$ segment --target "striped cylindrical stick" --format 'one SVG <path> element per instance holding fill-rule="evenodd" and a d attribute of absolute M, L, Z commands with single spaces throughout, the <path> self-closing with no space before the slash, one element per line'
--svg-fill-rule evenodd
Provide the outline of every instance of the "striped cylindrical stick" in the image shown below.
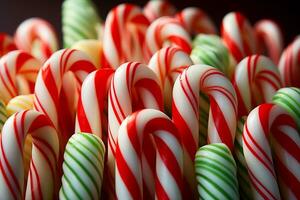
<path fill-rule="evenodd" d="M 177 13 L 176 17 L 187 31 L 192 35 L 195 35 L 200 33 L 209 34 L 217 34 L 217 30 L 216 26 L 210 18 L 204 11 L 199 8 L 195 7 L 188 7 Z"/>
<path fill-rule="evenodd" d="M 109 182 L 110 183 L 114 183 L 115 156 L 115 152 L 119 127 L 124 119 L 133 112 L 145 108 L 151 108 L 159 110 L 163 110 L 163 98 L 162 93 L 158 79 L 154 72 L 149 68 L 146 65 L 135 62 L 130 62 L 122 65 L 117 69 L 111 81 L 111 84 L 108 96 L 108 150 Z M 155 165 L 154 166 L 155 153 L 152 141 L 149 137 L 144 143 L 144 155 L 146 162 L 144 162 L 144 166 L 145 174 L 151 178 L 144 182 L 145 186 L 144 192 L 148 192 L 149 195 L 153 197 L 153 191 L 154 179 Z M 109 187 L 114 191 L 114 184 Z"/>
<path fill-rule="evenodd" d="M 58 48 L 58 39 L 53 26 L 45 20 L 40 18 L 29 18 L 21 23 L 18 27 L 15 34 L 14 39 L 18 49 L 23 50 L 33 55 L 38 58 L 41 62 L 45 62 Z"/>
<path fill-rule="evenodd" d="M 145 34 L 149 24 L 148 20 L 139 7 L 131 4 L 121 4 L 109 11 L 105 24 L 103 38 L 103 49 L 102 66 L 105 67 L 116 68 L 125 62 L 132 61 L 144 62 L 143 47 L 145 38 Z"/>
<path fill-rule="evenodd" d="M 176 10 L 176 8 L 169 2 L 165 0 L 151 0 L 147 2 L 148 3 L 144 6 L 143 11 L 144 15 L 147 17 L 150 22 L 152 22 L 156 19 L 163 16 L 172 16 L 175 14 Z"/>
<path fill-rule="evenodd" d="M 0 147 L 0 188 L 1 198 L 6 199 L 54 199 L 56 185 L 55 181 L 57 177 L 56 171 L 59 152 L 59 145 L 58 136 L 55 128 L 46 116 L 36 111 L 30 110 L 32 111 L 27 110 L 15 114 L 8 119 L 3 127 Z M 25 192 L 23 155 L 24 144 L 27 133 L 30 133 L 33 139 L 32 156 L 28 177 L 27 186 Z"/>
<path fill-rule="evenodd" d="M 167 113 L 171 113 L 172 93 L 173 86 L 176 79 L 181 73 L 183 70 L 193 64 L 191 59 L 188 54 L 187 54 L 182 50 L 175 47 L 165 47 L 156 52 L 151 58 L 147 66 L 154 71 L 158 78 L 159 82 L 164 94 L 164 100 L 165 108 Z"/>
<path fill-rule="evenodd" d="M 38 60 L 31 55 L 23 51 L 17 50 L 9 53 L 4 56 L 0 59 L 0 97 L 6 104 L 11 99 L 16 96 L 20 94 L 27 94 L 32 93 L 37 75 L 40 68 L 41 64 Z"/>
<path fill-rule="evenodd" d="M 198 187 L 199 199 L 207 200 L 212 199 L 217 199 L 238 200 L 239 198 L 238 186 L 237 175 L 237 167 L 229 148 L 225 144 L 221 143 L 216 143 L 214 144 L 209 144 L 202 147 L 198 150 L 195 156 L 195 170 Z"/>
<path fill-rule="evenodd" d="M 62 7 L 62 22 L 63 40 L 63 44 L 64 48 L 70 48 L 75 43 L 82 40 L 87 39 L 97 39 L 98 33 L 98 27 L 102 26 L 100 18 L 98 15 L 96 8 L 92 0 L 64 0 Z"/>
<path fill-rule="evenodd" d="M 191 40 L 189 34 L 182 25 L 179 21 L 179 20 L 174 18 L 168 17 L 161 17 L 152 22 L 151 24 L 147 30 L 145 38 L 145 56 L 146 60 L 149 60 L 152 56 L 156 52 L 163 47 L 167 45 L 169 46 L 173 46 L 181 49 L 187 53 L 189 54 L 191 50 Z"/>
<path fill-rule="evenodd" d="M 273 104 L 262 104 L 253 110 L 249 114 L 243 130 L 243 150 L 253 188 L 253 199 L 296 199 L 300 197 L 300 180 L 299 182 L 300 172 L 299 170 L 300 166 L 300 137 L 293 119 L 284 109 L 277 105 Z M 271 145 L 269 142 L 271 139 Z"/>
<path fill-rule="evenodd" d="M 199 121 L 203 116 L 198 106 L 202 104 L 199 100 L 199 93 L 200 91 L 209 96 L 210 105 L 208 121 L 208 143 L 213 143 L 220 142 L 225 143 L 232 151 L 235 136 L 237 117 L 237 99 L 236 94 L 232 85 L 222 72 L 210 66 L 198 64 L 199 65 L 193 65 L 186 69 L 176 80 L 173 90 L 173 105 L 172 109 L 173 119 L 181 135 L 184 149 L 185 161 L 184 172 L 186 184 L 187 195 L 195 194 L 196 187 L 193 163 L 195 155 L 199 145 Z"/>
<path fill-rule="evenodd" d="M 29 94 L 27 95 L 20 95 L 13 98 L 9 101 L 6 107 L 7 112 L 8 116 L 10 116 L 17 112 L 21 112 L 20 111 L 33 109 L 33 102 L 34 96 L 33 94 Z"/>
<path fill-rule="evenodd" d="M 0 133 L 1 135 L 2 128 L 7 119 L 8 115 L 7 114 L 6 107 L 3 101 L 0 99 Z"/>
<path fill-rule="evenodd" d="M 105 149 L 104 144 L 99 137 L 93 134 L 85 133 L 75 133 L 69 140 L 66 147 L 64 155 L 63 169 L 62 184 L 59 195 L 59 199 L 63 200 L 68 199 L 81 199 L 92 200 L 101 198 L 101 190 L 103 178 L 104 159 Z"/>
<path fill-rule="evenodd" d="M 16 45 L 15 44 L 12 37 L 5 33 L 0 33 L 0 58 L 9 52 L 17 49 Z"/>
<path fill-rule="evenodd" d="M 257 22 L 256 23 L 254 27 L 257 43 L 257 47 L 258 53 L 263 53 L 266 51 L 268 56 L 270 57 L 275 64 L 278 64 L 280 57 L 284 47 L 283 39 L 283 35 L 279 26 L 274 21 L 265 19 Z"/>
<path fill-rule="evenodd" d="M 264 56 L 258 55 L 253 55 L 243 59 L 237 66 L 233 79 L 233 84 L 235 88 L 238 98 L 239 104 L 239 109 L 238 109 L 240 117 L 246 115 L 258 104 L 267 102 L 271 102 L 273 96 L 278 89 L 281 88 L 282 84 L 280 76 L 278 69 L 272 61 L 268 58 Z"/>
<path fill-rule="evenodd" d="M 157 110 L 151 109 L 144 109 L 129 116 L 124 120 L 118 132 L 116 151 L 116 194 L 119 199 L 135 199 L 137 200 L 147 198 L 143 189 L 143 184 L 149 177 L 142 173 L 145 161 L 142 156 L 144 150 L 143 143 L 150 138 L 147 136 L 151 135 L 156 146 L 156 159 L 155 163 L 156 167 L 155 172 L 155 196 L 151 196 L 151 199 L 182 199 L 182 190 L 183 178 L 182 174 L 183 164 L 183 154 L 180 136 L 173 122 L 163 113 Z"/>

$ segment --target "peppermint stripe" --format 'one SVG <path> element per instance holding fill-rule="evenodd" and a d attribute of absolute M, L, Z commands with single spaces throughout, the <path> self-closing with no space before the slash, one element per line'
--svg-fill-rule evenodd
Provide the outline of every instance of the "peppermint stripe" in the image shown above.
<path fill-rule="evenodd" d="M 289 87 L 287 88 L 283 88 L 277 91 L 273 98 L 273 102 L 276 104 L 281 106 L 287 110 L 293 117 L 298 127 L 298 131 L 300 128 L 300 89 L 295 87 Z"/>
<path fill-rule="evenodd" d="M 196 177 L 198 185 L 198 192 L 200 196 L 200 199 L 226 199 L 230 200 L 235 199 L 239 199 L 238 184 L 236 173 L 236 165 L 234 160 L 228 148 L 225 144 L 221 143 L 216 143 L 201 147 L 197 152 L 195 158 L 195 167 Z"/>
<path fill-rule="evenodd" d="M 101 189 L 103 177 L 105 147 L 102 141 L 96 135 L 84 133 L 77 133 L 72 136 L 69 140 L 67 144 L 64 156 L 63 170 L 64 174 L 62 178 L 62 185 L 59 196 L 60 196 L 60 199 L 100 199 L 101 195 Z"/>
<path fill-rule="evenodd" d="M 100 19 L 97 13 L 97 11 L 92 1 L 88 0 L 65 0 L 62 7 L 62 15 L 63 33 L 63 37 L 64 47 L 68 47 L 72 46 L 76 42 L 85 39 L 97 39 L 97 27 L 100 26 Z"/>
<path fill-rule="evenodd" d="M 236 135 L 234 147 L 234 156 L 237 166 L 237 176 L 239 184 L 239 189 L 241 197 L 241 198 L 246 200 L 248 199 L 252 199 L 252 195 L 251 184 L 249 176 L 247 169 L 247 165 L 244 157 L 243 148 L 243 141 L 242 137 L 244 122 L 245 124 L 246 117 L 243 117 L 238 121 Z"/>

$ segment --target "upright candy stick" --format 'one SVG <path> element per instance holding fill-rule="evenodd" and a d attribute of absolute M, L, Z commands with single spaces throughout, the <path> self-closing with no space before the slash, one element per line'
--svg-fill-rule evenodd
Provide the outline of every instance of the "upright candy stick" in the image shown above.
<path fill-rule="evenodd" d="M 240 61 L 245 57 L 255 53 L 256 51 L 256 42 L 253 29 L 252 28 L 249 22 L 241 13 L 235 12 L 231 12 L 226 15 L 223 19 L 221 29 L 221 33 L 223 40 L 236 62 Z"/>
<path fill-rule="evenodd" d="M 188 54 L 187 54 L 183 51 L 177 48 L 173 47 L 165 47 L 155 53 L 150 60 L 148 64 L 149 69 L 150 68 L 154 71 L 158 78 L 161 88 L 163 89 L 165 106 L 167 113 L 171 111 L 172 96 L 172 92 L 173 86 L 175 81 L 178 76 L 184 69 L 193 64 L 193 63 Z"/>
<path fill-rule="evenodd" d="M 51 56 L 43 66 L 40 71 L 37 78 L 35 88 L 34 95 L 34 108 L 48 116 L 56 128 L 59 132 L 62 146 L 66 143 L 71 134 L 74 132 L 75 118 L 75 107 L 78 101 L 74 100 L 74 105 L 68 105 L 66 99 L 67 97 L 66 95 L 73 97 L 77 94 L 72 93 L 71 95 L 61 90 L 63 84 L 63 80 L 64 76 L 71 72 L 75 75 L 78 83 L 81 84 L 87 75 L 95 69 L 95 67 L 87 56 L 87 55 L 80 51 L 76 50 L 65 49 L 56 52 Z M 64 105 L 65 102 L 67 105 Z"/>
<path fill-rule="evenodd" d="M 101 66 L 101 61 L 102 51 L 102 42 L 99 40 L 87 39 L 89 40 L 82 40 L 78 42 L 74 43 L 74 44 L 72 47 L 72 49 L 76 49 L 82 51 L 88 55 L 93 62 L 94 65 L 98 68 L 102 67 Z"/>
<path fill-rule="evenodd" d="M 151 134 L 156 145 L 156 159 L 155 182 L 155 198 L 158 199 L 182 199 L 182 183 L 183 156 L 180 136 L 173 122 L 163 113 L 157 110 L 151 109 L 144 109 L 133 114 L 126 118 L 120 127 L 117 139 L 116 156 L 116 194 L 119 199 L 136 199 L 136 200 L 145 198 L 142 185 L 145 178 L 142 173 L 142 165 L 144 165 L 144 161 L 142 157 L 143 148 L 143 144 L 150 134 Z"/>
<path fill-rule="evenodd" d="M 69 48 L 75 43 L 81 40 L 88 39 L 97 39 L 98 31 L 97 33 L 97 28 L 101 26 L 101 21 L 94 4 L 91 0 L 64 0 L 62 7 L 62 21 L 63 41 L 63 45 L 65 48 Z"/>
<path fill-rule="evenodd" d="M 107 136 L 107 109 L 108 91 L 110 84 L 111 79 L 113 75 L 114 71 L 113 69 L 101 69 L 96 71 L 89 74 L 84 81 L 81 88 L 81 94 L 79 98 L 78 106 L 77 110 L 76 127 L 76 132 L 83 132 L 92 133 L 96 135 L 101 138 L 103 138 L 103 131 L 105 136 L 103 140 L 106 142 Z"/>
<path fill-rule="evenodd" d="M 0 59 L 0 96 L 6 104 L 10 99 L 20 94 L 28 94 L 32 92 L 38 72 L 41 66 L 40 62 L 32 56 L 24 51 L 17 50 L 8 53 Z M 20 78 L 25 81 L 19 82 Z"/>
<path fill-rule="evenodd" d="M 246 115 L 257 105 L 264 102 L 271 102 L 273 96 L 278 89 L 281 88 L 281 81 L 278 69 L 270 59 L 264 56 L 258 55 L 254 55 L 245 58 L 237 65 L 233 80 L 233 84 L 235 88 L 238 98 L 239 104 L 239 116 L 243 116 Z"/>
<path fill-rule="evenodd" d="M 16 50 L 17 48 L 14 42 L 12 37 L 4 33 L 1 33 L 0 31 L 0 58 L 4 55 L 11 51 Z"/>
<path fill-rule="evenodd" d="M 59 143 L 57 133 L 52 124 L 46 116 L 38 112 L 32 110 L 30 111 L 26 110 L 15 114 L 8 119 L 3 127 L 0 148 L 0 188 L 1 198 L 6 199 L 54 199 L 55 188 L 55 184 L 58 155 L 59 153 Z M 26 191 L 24 191 L 24 179 L 23 156 L 24 143 L 27 133 L 31 134 L 33 138 L 32 157 L 28 178 Z"/>
<path fill-rule="evenodd" d="M 150 22 L 152 22 L 156 19 L 163 16 L 171 16 L 175 14 L 176 10 L 176 8 L 170 3 L 166 0 L 150 0 L 145 6 L 143 9 L 143 12 Z"/>
<path fill-rule="evenodd" d="M 173 106 L 172 108 L 173 120 L 181 135 L 184 149 L 185 161 L 184 172 L 187 190 L 188 190 L 187 195 L 192 195 L 193 190 L 195 196 L 195 185 L 196 187 L 193 163 L 196 152 L 198 148 L 199 134 L 199 121 L 202 116 L 198 106 L 202 104 L 199 101 L 199 91 L 200 91 L 209 96 L 210 104 L 208 127 L 208 143 L 216 143 L 220 142 L 224 143 L 232 150 L 235 136 L 237 113 L 237 99 L 236 94 L 232 85 L 225 75 L 218 70 L 210 66 L 198 64 L 199 65 L 193 65 L 183 71 L 181 75 L 177 79 L 173 88 Z"/>
<path fill-rule="evenodd" d="M 0 133 L 1 135 L 2 128 L 4 124 L 7 119 L 7 115 L 8 117 L 6 110 L 6 108 L 4 103 L 0 98 Z"/>
<path fill-rule="evenodd" d="M 272 100 L 275 104 L 279 105 L 286 109 L 289 113 L 294 119 L 298 127 L 298 132 L 300 129 L 300 88 L 290 87 L 288 88 L 282 88 L 277 91 L 273 97 Z"/>
<path fill-rule="evenodd" d="M 146 60 L 150 59 L 153 54 L 164 46 L 166 45 L 171 46 L 177 47 L 189 54 L 191 50 L 191 41 L 190 37 L 188 33 L 177 19 L 169 17 L 162 17 L 157 19 L 152 23 L 151 24 L 147 30 L 146 34 L 145 43 L 145 54 Z"/>
<path fill-rule="evenodd" d="M 251 111 L 244 126 L 243 137 L 243 146 L 244 154 L 253 188 L 253 195 L 254 199 L 298 199 L 300 196 L 300 180 L 299 182 L 300 173 L 299 169 L 300 167 L 300 141 L 299 132 L 297 132 L 295 123 L 291 116 L 282 108 L 280 106 L 272 104 L 262 104 Z M 270 138 L 274 155 L 271 155 L 271 147 L 269 143 Z"/>
<path fill-rule="evenodd" d="M 279 61 L 280 57 L 284 47 L 283 38 L 283 36 L 280 28 L 274 21 L 270 20 L 260 20 L 255 24 L 254 28 L 257 40 L 257 43 L 258 53 L 264 53 L 264 51 L 266 51 L 268 56 L 272 59 L 276 65 Z"/>
<path fill-rule="evenodd" d="M 105 147 L 103 143 L 100 138 L 96 136 L 91 134 L 81 133 L 77 133 L 72 136 L 68 141 L 64 155 L 63 171 L 62 184 L 59 195 L 59 199 L 63 200 L 66 199 L 88 199 L 92 200 L 101 198 L 101 189 L 103 177 Z"/>
<path fill-rule="evenodd" d="M 110 11 L 107 17 L 105 24 L 103 38 L 103 60 L 102 66 L 107 67 L 116 68 L 123 63 L 129 61 L 135 61 L 144 62 L 143 48 L 145 37 L 145 32 L 149 25 L 149 21 L 144 15 L 139 7 L 131 4 L 121 4 L 116 7 Z"/>
<path fill-rule="evenodd" d="M 281 76 L 283 80 L 283 85 L 287 87 L 289 86 L 300 87 L 300 80 L 298 74 L 299 76 L 300 70 L 300 36 L 298 36 L 284 51 L 282 54 L 278 65 Z"/>
<path fill-rule="evenodd" d="M 195 156 L 195 166 L 196 176 L 198 184 L 198 191 L 200 198 L 205 200 L 208 199 L 234 199 L 239 200 L 238 185 L 236 171 L 236 164 L 230 151 L 226 145 L 222 143 L 212 144 L 206 145 L 200 148 L 197 152 Z"/>
<path fill-rule="evenodd" d="M 159 110 L 163 110 L 163 98 L 162 93 L 157 76 L 155 74 L 152 70 L 145 65 L 134 62 L 130 62 L 122 65 L 117 69 L 112 79 L 109 92 L 108 107 L 108 129 L 109 133 L 108 144 L 108 162 L 110 179 L 108 181 L 113 184 L 114 180 L 114 173 L 115 167 L 114 162 L 116 145 L 119 127 L 124 119 L 134 111 L 145 108 L 151 108 Z M 144 162 L 145 172 L 150 179 L 145 181 L 146 188 L 144 192 L 151 192 L 154 182 L 154 175 L 155 169 L 153 169 L 155 156 L 154 149 L 152 145 L 152 141 L 149 137 L 144 143 L 145 155 L 146 162 Z M 114 190 L 114 186 L 112 185 L 112 189 Z"/>
<path fill-rule="evenodd" d="M 53 27 L 50 23 L 43 19 L 39 18 L 31 18 L 22 22 L 17 29 L 15 35 L 15 42 L 19 50 L 23 50 L 34 55 L 35 57 L 39 58 L 41 62 L 45 62 L 58 48 L 58 39 Z"/>
<path fill-rule="evenodd" d="M 15 97 L 9 101 L 6 107 L 7 112 L 8 116 L 10 116 L 17 112 L 19 112 L 25 110 L 29 110 L 33 109 L 33 102 L 34 96 L 33 94 L 30 94 L 26 95 L 20 95 Z"/>
<path fill-rule="evenodd" d="M 195 7 L 189 7 L 184 9 L 175 16 L 191 35 L 195 35 L 200 33 L 211 34 L 216 34 L 217 30 L 215 25 L 206 13 L 200 9 Z"/>

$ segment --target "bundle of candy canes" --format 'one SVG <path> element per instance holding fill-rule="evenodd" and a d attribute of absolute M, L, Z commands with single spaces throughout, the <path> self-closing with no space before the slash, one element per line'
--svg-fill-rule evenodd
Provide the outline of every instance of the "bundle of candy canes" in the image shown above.
<path fill-rule="evenodd" d="M 224 16 L 220 31 L 209 16 L 200 8 L 190 7 L 179 11 L 169 2 L 158 0 L 149 1 L 143 8 L 132 4 L 121 4 L 111 10 L 103 22 L 91 0 L 65 0 L 62 5 L 63 49 L 59 50 L 57 33 L 49 22 L 39 18 L 31 18 L 21 23 L 13 36 L 4 33 L 0 35 L 0 199 L 207 199 L 300 199 L 300 36 L 285 48 L 280 27 L 271 20 L 264 19 L 252 25 L 242 13 L 232 12 Z"/>

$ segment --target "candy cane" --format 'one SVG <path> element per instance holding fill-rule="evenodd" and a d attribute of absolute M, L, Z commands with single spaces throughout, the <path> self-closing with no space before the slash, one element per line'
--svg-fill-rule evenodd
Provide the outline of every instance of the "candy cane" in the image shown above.
<path fill-rule="evenodd" d="M 275 104 L 279 105 L 286 109 L 289 113 L 294 119 L 298 127 L 298 132 L 300 129 L 300 88 L 290 87 L 288 88 L 282 88 L 277 91 L 273 97 L 272 100 Z"/>
<path fill-rule="evenodd" d="M 189 7 L 184 9 L 175 16 L 191 35 L 195 35 L 200 33 L 211 34 L 216 34 L 217 30 L 215 25 L 208 15 L 205 12 L 198 8 L 194 7 Z"/>
<path fill-rule="evenodd" d="M 282 54 L 278 65 L 281 76 L 282 77 L 284 86 L 288 87 L 289 86 L 300 87 L 300 80 L 298 76 L 300 72 L 300 45 L 300 37 L 298 36 L 284 51 Z"/>
<path fill-rule="evenodd" d="M 103 60 L 102 66 L 107 67 L 116 68 L 123 63 L 129 61 L 137 61 L 141 62 L 144 61 L 143 50 L 144 39 L 146 30 L 149 25 L 149 21 L 144 15 L 139 7 L 131 4 L 121 4 L 116 7 L 110 11 L 107 17 L 105 24 L 103 38 Z"/>
<path fill-rule="evenodd" d="M 133 114 L 126 118 L 120 127 L 117 139 L 116 156 L 116 194 L 119 199 L 144 199 L 144 194 L 142 184 L 145 178 L 142 172 L 142 165 L 144 165 L 144 161 L 142 157 L 143 147 L 143 142 L 149 138 L 145 136 L 148 136 L 151 134 L 156 145 L 156 160 L 155 183 L 155 198 L 158 199 L 182 199 L 182 180 L 183 156 L 180 136 L 173 122 L 163 113 L 157 110 L 151 109 L 144 109 Z M 154 199 L 153 195 L 151 199 Z"/>
<path fill-rule="evenodd" d="M 94 4 L 91 0 L 64 0 L 62 6 L 62 20 L 63 42 L 65 48 L 69 48 L 78 41 L 86 39 L 97 39 L 98 32 L 97 31 L 97 27 L 101 26 L 101 21 Z"/>
<path fill-rule="evenodd" d="M 268 54 L 276 65 L 279 61 L 280 57 L 284 47 L 283 40 L 283 36 L 280 28 L 274 21 L 270 20 L 260 20 L 255 24 L 254 29 L 256 35 L 257 41 L 258 52 L 263 54 L 263 51 L 267 51 Z"/>
<path fill-rule="evenodd" d="M 151 108 L 159 110 L 163 110 L 163 98 L 158 79 L 153 71 L 145 65 L 134 62 L 130 62 L 122 65 L 117 69 L 112 79 L 108 97 L 108 132 L 109 136 L 108 141 L 108 162 L 110 177 L 109 181 L 113 183 L 114 181 L 114 173 L 115 167 L 114 162 L 115 156 L 116 142 L 119 128 L 123 120 L 134 111 L 145 108 Z M 154 163 L 153 151 L 154 151 L 150 137 L 144 144 L 146 161 L 144 164 L 145 170 L 145 174 L 148 174 L 149 179 L 145 183 L 147 187 L 144 192 L 151 192 L 154 182 Z M 111 190 L 114 190 L 113 185 Z"/>
<path fill-rule="evenodd" d="M 231 12 L 226 15 L 223 19 L 221 29 L 221 34 L 224 42 L 227 47 L 231 53 L 236 62 L 237 62 L 241 61 L 244 57 L 248 56 L 256 52 L 256 44 L 255 46 L 256 41 L 255 39 L 254 32 L 249 22 L 241 13 L 237 12 Z"/>
<path fill-rule="evenodd" d="M 6 104 L 11 99 L 19 94 L 27 94 L 32 92 L 37 75 L 39 70 L 41 66 L 40 62 L 32 56 L 24 51 L 17 50 L 8 53 L 0 59 L 0 96 Z M 20 82 L 20 78 L 25 81 Z"/>
<path fill-rule="evenodd" d="M 67 94 L 67 89 L 61 90 L 65 76 L 68 75 L 75 75 L 77 82 L 81 83 L 89 73 L 96 69 L 86 54 L 80 51 L 76 50 L 65 49 L 56 52 L 45 62 L 38 75 L 36 82 L 34 94 L 34 108 L 48 116 L 59 132 L 61 139 L 60 141 L 63 147 L 74 131 L 75 115 L 75 110 L 77 105 L 77 101 L 74 96 L 78 93 L 73 88 L 76 84 L 75 80 L 71 83 L 72 77 L 68 77 L 66 84 L 69 83 L 66 87 L 70 87 L 69 92 Z M 73 102 L 70 106 L 69 102 Z M 72 92 L 71 95 L 69 93 Z"/>
<path fill-rule="evenodd" d="M 146 60 L 149 60 L 153 54 L 164 46 L 166 45 L 171 46 L 177 47 L 189 54 L 191 50 L 191 41 L 190 37 L 188 33 L 177 19 L 169 17 L 161 17 L 152 22 L 148 29 L 147 29 L 145 41 L 145 54 Z"/>
<path fill-rule="evenodd" d="M 233 69 L 230 69 L 229 58 L 229 54 L 228 50 L 224 45 L 219 37 L 215 35 L 201 34 L 197 35 L 193 42 L 193 44 L 194 48 L 193 48 L 190 56 L 194 63 L 195 64 L 204 64 L 209 65 L 218 69 L 222 72 L 228 77 L 232 77 L 231 76 Z"/>
<path fill-rule="evenodd" d="M 0 148 L 0 188 L 1 198 L 6 199 L 32 199 L 54 199 L 55 187 L 56 172 L 59 149 L 59 143 L 57 133 L 52 124 L 46 116 L 38 112 L 32 110 L 30 111 L 26 110 L 15 114 L 8 119 L 3 127 Z M 24 147 L 24 143 L 27 133 L 31 134 L 33 138 L 32 157 L 28 177 L 26 192 L 24 192 L 24 177 L 23 158 L 22 156 Z"/>
<path fill-rule="evenodd" d="M 210 104 L 208 127 L 208 143 L 213 143 L 220 142 L 224 143 L 232 150 L 235 136 L 237 113 L 237 98 L 233 86 L 223 73 L 212 67 L 205 65 L 197 64 L 199 65 L 193 65 L 183 71 L 181 75 L 177 79 L 173 88 L 173 105 L 172 109 L 173 119 L 181 135 L 184 149 L 185 160 L 184 173 L 186 184 L 187 195 L 189 196 L 195 194 L 196 185 L 195 180 L 193 163 L 195 154 L 198 148 L 199 128 L 199 121 L 203 117 L 199 108 L 200 103 L 199 100 L 199 90 L 209 96 Z"/>
<path fill-rule="evenodd" d="M 173 86 L 175 81 L 178 76 L 184 69 L 193 64 L 193 63 L 188 54 L 187 54 L 183 51 L 177 48 L 173 47 L 165 47 L 154 54 L 150 60 L 148 66 L 150 68 L 154 71 L 158 78 L 161 88 L 163 88 L 165 107 L 167 111 L 171 111 L 172 93 Z"/>
<path fill-rule="evenodd" d="M 300 138 L 293 119 L 284 109 L 277 105 L 271 104 L 262 104 L 250 112 L 244 127 L 243 136 L 243 146 L 244 154 L 253 188 L 253 195 L 254 199 L 296 199 L 300 197 L 299 187 L 300 189 L 300 170 Z M 271 154 L 271 148 L 269 142 L 270 137 L 272 141 L 274 163 Z"/>
<path fill-rule="evenodd" d="M 17 112 L 19 112 L 25 110 L 29 110 L 33 109 L 33 102 L 34 96 L 33 94 L 30 94 L 26 95 L 20 95 L 13 98 L 9 101 L 6 107 L 7 112 L 8 116 L 10 116 Z"/>
<path fill-rule="evenodd" d="M 77 133 L 72 136 L 68 141 L 64 155 L 63 171 L 62 184 L 59 195 L 59 199 L 63 200 L 66 199 L 89 199 L 91 200 L 100 199 L 101 195 L 101 189 L 103 177 L 105 147 L 101 139 L 96 136 L 91 134 L 81 133 Z"/>
<path fill-rule="evenodd" d="M 151 0 L 144 6 L 143 11 L 144 15 L 147 17 L 150 22 L 152 22 L 156 19 L 163 16 L 171 16 L 175 14 L 176 10 L 176 9 L 172 4 L 165 0 Z"/>
<path fill-rule="evenodd" d="M 103 132 L 105 133 L 104 136 L 107 137 L 107 102 L 108 96 L 107 98 L 108 91 L 110 84 L 111 79 L 113 75 L 114 71 L 113 69 L 101 69 L 96 71 L 89 74 L 84 81 L 81 88 L 81 94 L 79 98 L 78 106 L 77 110 L 76 127 L 75 132 L 83 132 L 92 133 L 102 138 L 103 138 Z M 103 139 L 106 142 L 106 138 Z"/>
<path fill-rule="evenodd" d="M 41 62 L 45 62 L 58 48 L 58 39 L 55 32 L 53 27 L 50 23 L 43 19 L 39 18 L 31 18 L 22 22 L 17 29 L 14 37 L 16 45 L 17 45 L 18 49 L 23 50 L 34 55 L 35 56 L 40 59 Z"/>
<path fill-rule="evenodd" d="M 233 80 L 233 84 L 235 88 L 238 97 L 239 105 L 239 116 L 247 115 L 257 104 L 264 102 L 271 102 L 273 96 L 278 89 L 281 88 L 281 81 L 279 73 L 277 68 L 272 61 L 268 58 L 264 56 L 258 55 L 254 55 L 245 58 L 237 65 Z"/>
<path fill-rule="evenodd" d="M 7 114 L 6 107 L 3 101 L 0 99 L 0 133 L 1 135 L 2 128 L 4 124 L 7 119 L 8 114 L 7 116 Z"/>
<path fill-rule="evenodd" d="M 4 55 L 11 51 L 16 50 L 17 48 L 14 42 L 12 37 L 4 33 L 0 33 L 0 58 Z"/>
<path fill-rule="evenodd" d="M 87 54 L 93 63 L 97 68 L 100 68 L 101 64 L 102 48 L 102 43 L 100 40 L 96 40 L 91 39 L 87 40 L 82 40 L 78 42 L 74 43 L 74 44 L 72 47 L 72 49 L 76 49 L 82 51 Z"/>
<path fill-rule="evenodd" d="M 230 151 L 226 145 L 222 143 L 212 144 L 206 145 L 200 148 L 197 152 L 195 156 L 195 168 L 196 176 L 198 184 L 198 192 L 201 199 L 234 199 L 239 200 L 238 184 L 236 172 L 236 164 Z"/>

